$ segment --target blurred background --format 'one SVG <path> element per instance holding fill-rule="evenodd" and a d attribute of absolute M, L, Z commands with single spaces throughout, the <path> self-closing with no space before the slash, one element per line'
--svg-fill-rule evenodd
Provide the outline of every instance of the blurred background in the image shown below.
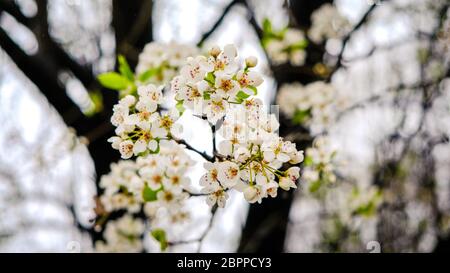
<path fill-rule="evenodd" d="M 315 145 L 314 139 L 326 135 L 329 146 L 337 153 L 332 180 L 316 191 L 304 180 L 296 191 L 284 192 L 277 198 L 264 200 L 262 204 L 249 205 L 241 196 L 232 194 L 226 208 L 219 211 L 213 220 L 203 199 L 191 204 L 195 216 L 183 231 L 183 238 L 195 238 L 206 230 L 204 241 L 170 247 L 168 251 L 237 252 L 429 252 L 450 250 L 449 232 L 450 228 L 450 65 L 450 0 L 315 0 L 191 0 L 139 0 L 131 1 L 109 0 L 0 0 L 0 252 L 92 252 L 96 241 L 102 239 L 102 230 L 95 227 L 96 197 L 100 191 L 99 178 L 110 171 L 110 164 L 120 158 L 107 141 L 114 131 L 110 121 L 113 106 L 118 100 L 117 92 L 105 89 L 95 80 L 98 74 L 116 69 L 116 54 L 123 54 L 134 69 L 145 45 L 150 42 L 176 42 L 196 46 L 236 44 L 240 56 L 258 56 L 258 69 L 265 78 L 258 95 L 268 104 L 276 104 L 281 87 L 295 83 L 306 84 L 317 81 L 331 83 L 343 101 L 330 124 L 319 132 L 311 127 L 295 123 L 282 112 L 280 134 L 305 150 Z M 266 28 L 264 23 L 269 17 L 272 29 L 281 29 L 287 26 L 307 32 L 312 27 L 311 15 L 325 3 L 332 3 L 348 23 L 343 36 L 318 42 L 310 41 L 304 50 L 307 56 L 303 64 L 273 62 L 263 44 Z M 212 148 L 205 139 L 212 136 L 209 127 L 196 119 L 187 117 L 183 121 L 186 141 L 199 150 L 210 152 Z M 201 159 L 192 154 L 198 162 L 191 172 L 191 181 L 197 181 L 201 174 Z M 144 251 L 157 251 L 148 235 L 144 235 Z"/>

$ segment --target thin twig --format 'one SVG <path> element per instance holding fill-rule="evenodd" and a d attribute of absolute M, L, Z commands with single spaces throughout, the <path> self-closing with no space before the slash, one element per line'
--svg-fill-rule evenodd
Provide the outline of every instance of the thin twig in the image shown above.
<path fill-rule="evenodd" d="M 365 13 L 360 20 L 347 35 L 343 38 L 342 43 L 342 47 L 338 55 L 336 64 L 332 71 L 326 80 L 326 82 L 330 82 L 333 75 L 337 70 L 343 66 L 343 57 L 347 46 L 354 33 L 362 27 L 376 8 L 379 5 L 375 4 L 374 4 L 370 6 L 370 7 Z M 379 0 L 382 1 L 384 0 Z"/>
<path fill-rule="evenodd" d="M 202 156 L 205 160 L 210 162 L 214 162 L 214 157 L 209 155 L 205 152 L 201 152 L 189 144 L 184 140 L 177 140 L 178 143 L 181 144 L 185 145 L 187 149 L 193 151 Z"/>
<path fill-rule="evenodd" d="M 233 0 L 225 7 L 221 15 L 217 20 L 212 26 L 209 31 L 205 32 L 197 44 L 198 47 L 201 47 L 206 40 L 212 35 L 221 24 L 233 6 L 239 3 L 242 3 L 242 0 Z"/>

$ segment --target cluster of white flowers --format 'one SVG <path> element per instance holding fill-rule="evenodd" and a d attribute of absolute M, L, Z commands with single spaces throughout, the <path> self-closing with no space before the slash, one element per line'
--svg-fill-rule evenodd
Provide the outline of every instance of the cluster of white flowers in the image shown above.
<path fill-rule="evenodd" d="M 186 64 L 186 59 L 191 56 L 194 56 L 198 54 L 198 49 L 195 47 L 174 42 L 167 43 L 151 42 L 145 46 L 143 51 L 139 56 L 139 60 L 136 69 L 136 73 L 139 75 L 151 71 L 152 76 L 148 78 L 147 82 L 162 85 L 171 81 L 176 74 L 178 74 L 180 68 Z"/>
<path fill-rule="evenodd" d="M 109 221 L 103 235 L 105 241 L 97 241 L 95 245 L 95 250 L 98 252 L 115 252 L 120 253 L 129 252 L 134 253 L 143 251 L 142 237 L 144 232 L 145 228 L 144 224 L 142 220 L 133 218 L 130 214 L 126 214 L 118 219 Z"/>
<path fill-rule="evenodd" d="M 196 115 L 206 116 L 209 122 L 214 124 L 225 115 L 231 104 L 238 104 L 250 96 L 256 94 L 258 86 L 264 81 L 258 73 L 250 70 L 258 63 L 255 57 L 247 57 L 244 69 L 240 69 L 237 60 L 237 52 L 234 45 L 226 45 L 223 50 L 216 46 L 212 47 L 207 57 L 203 56 L 198 56 L 194 58 L 188 58 L 187 65 L 181 68 L 180 75 L 174 78 L 171 85 L 172 90 L 175 92 L 177 101 L 184 107 L 193 110 Z"/>
<path fill-rule="evenodd" d="M 321 81 L 317 81 L 304 86 L 299 83 L 285 84 L 281 87 L 278 94 L 277 101 L 281 111 L 296 124 L 304 124 L 310 128 L 311 133 L 315 134 L 319 133 L 329 126 L 335 117 L 336 108 L 341 104 L 336 92 L 332 85 Z"/>
<path fill-rule="evenodd" d="M 306 51 L 304 50 L 307 45 L 307 43 L 303 32 L 300 30 L 292 28 L 287 29 L 282 31 L 281 30 L 279 34 L 270 36 L 267 40 L 264 45 L 269 57 L 274 65 L 279 65 L 284 63 L 289 62 L 293 65 L 300 66 L 304 64 L 306 59 Z"/>
<path fill-rule="evenodd" d="M 120 161 L 111 165 L 111 172 L 101 178 L 100 187 L 104 189 L 99 206 L 100 216 L 114 215 L 117 211 L 128 213 L 126 217 L 117 221 L 107 222 L 104 237 L 106 242 L 99 242 L 97 249 L 105 251 L 142 251 L 142 243 L 135 243 L 133 239 L 141 237 L 144 227 L 138 220 L 134 221 L 131 217 L 143 214 L 151 220 L 149 224 L 154 238 L 161 243 L 161 250 L 168 246 L 166 230 L 175 223 L 181 223 L 190 217 L 185 202 L 191 196 L 206 196 L 206 202 L 211 206 L 224 207 L 228 197 L 227 190 L 234 189 L 242 192 L 249 203 L 261 202 L 264 197 L 276 197 L 279 187 L 287 191 L 291 188 L 297 188 L 296 183 L 300 176 L 300 168 L 294 165 L 304 161 L 303 151 L 298 151 L 295 144 L 284 140 L 277 135 L 279 124 L 275 116 L 264 111 L 261 100 L 255 98 L 257 87 L 263 83 L 262 77 L 252 69 L 258 64 L 255 57 L 246 57 L 244 66 L 238 65 L 236 48 L 230 44 L 221 49 L 215 45 L 206 56 L 188 57 L 184 63 L 181 59 L 194 52 L 185 52 L 184 57 L 175 53 L 183 50 L 175 45 L 163 49 L 161 44 L 150 44 L 140 58 L 139 73 L 147 73 L 147 67 L 159 66 L 176 72 L 164 75 L 159 81 L 178 74 L 171 82 L 171 87 L 178 105 L 164 112 L 159 106 L 163 102 L 163 86 L 158 87 L 144 80 L 150 77 L 139 77 L 138 84 L 133 83 L 127 92 L 120 94 L 124 97 L 114 106 L 111 120 L 117 134 L 109 139 L 113 148 L 119 150 L 123 160 L 135 156 L 136 160 Z M 195 115 L 205 117 L 211 124 L 224 120 L 218 131 L 223 138 L 219 145 L 219 154 L 214 153 L 214 159 L 204 164 L 207 171 L 199 181 L 203 193 L 190 193 L 187 171 L 194 163 L 187 154 L 185 145 L 177 143 L 182 129 L 178 120 L 184 108 L 192 109 Z M 121 65 L 119 69 L 122 74 L 108 73 L 101 77 L 105 86 L 116 87 L 114 79 L 127 77 L 128 84 L 134 77 L 125 60 L 120 58 Z M 121 242 L 125 238 L 129 238 L 129 242 Z M 119 92 L 124 88 L 116 88 Z"/>
<path fill-rule="evenodd" d="M 244 104 L 229 110 L 218 133 L 224 138 L 219 145 L 219 153 L 223 156 L 220 161 L 212 163 L 208 162 L 204 166 L 207 171 L 202 177 L 200 183 L 203 192 L 208 194 L 207 203 L 211 206 L 216 205 L 223 208 L 228 197 L 226 191 L 233 188 L 243 193 L 246 200 L 251 203 L 261 203 L 262 199 L 270 196 L 275 198 L 279 187 L 287 191 L 291 188 L 297 188 L 296 183 L 300 175 L 300 167 L 291 167 L 284 171 L 279 170 L 284 163 L 297 164 L 303 161 L 303 152 L 296 149 L 296 145 L 288 141 L 284 141 L 276 134 L 279 124 L 274 115 L 264 114 L 260 99 L 248 99 Z"/>
<path fill-rule="evenodd" d="M 382 201 L 381 191 L 375 186 L 364 187 L 343 181 L 331 190 L 326 191 L 323 196 L 320 220 L 320 228 L 323 240 L 322 245 L 324 251 L 330 251 L 333 246 L 338 244 L 342 251 L 350 251 L 357 252 L 365 249 L 367 241 L 374 240 L 376 235 L 372 234 L 370 231 L 375 229 L 377 222 L 377 211 Z"/>
<path fill-rule="evenodd" d="M 138 158 L 137 162 L 141 179 L 146 183 L 141 187 L 145 203 L 144 210 L 147 216 L 151 218 L 155 222 L 159 221 L 158 218 L 168 216 L 174 222 L 181 222 L 185 220 L 187 216 L 184 209 L 185 205 L 185 201 L 189 196 L 189 189 L 190 180 L 186 173 L 194 163 L 185 150 L 184 145 L 180 145 L 173 141 L 162 141 L 160 152 L 154 155 Z"/>
<path fill-rule="evenodd" d="M 309 188 L 310 192 L 315 192 L 320 189 L 320 186 L 334 183 L 336 180 L 335 170 L 337 163 L 335 160 L 336 151 L 331 147 L 328 137 L 324 136 L 320 136 L 315 139 L 313 143 L 312 147 L 306 149 L 306 151 L 303 174 L 302 175 L 302 179 L 309 184 Z"/>
<path fill-rule="evenodd" d="M 117 127 L 115 131 L 116 135 L 107 140 L 112 143 L 113 148 L 119 150 L 123 159 L 127 159 L 141 154 L 157 152 L 160 139 L 170 139 L 180 134 L 182 129 L 180 124 L 175 122 L 179 119 L 179 113 L 175 108 L 164 114 L 158 112 L 158 106 L 163 100 L 162 87 L 157 87 L 152 84 L 144 86 L 140 86 L 137 91 L 139 97 L 128 95 L 121 99 L 113 108 L 114 113 L 111 119 L 112 124 Z"/>
<path fill-rule="evenodd" d="M 138 194 L 134 191 L 132 186 L 137 176 L 138 169 L 135 161 L 122 161 L 124 160 L 111 164 L 111 171 L 108 175 L 103 175 L 100 180 L 100 187 L 104 189 L 104 191 L 100 199 L 102 206 L 106 212 L 110 212 L 118 210 L 127 210 L 132 213 L 136 213 L 142 208 L 142 194 Z"/>
<path fill-rule="evenodd" d="M 309 38 L 316 43 L 320 43 L 327 39 L 333 38 L 336 39 L 342 38 L 349 30 L 350 24 L 346 17 L 340 14 L 337 8 L 333 5 L 327 2 L 314 12 L 311 16 L 312 25 L 308 33 Z"/>
<path fill-rule="evenodd" d="M 111 165 L 111 173 L 102 176 L 99 186 L 105 190 L 100 199 L 104 208 L 108 212 L 125 209 L 131 213 L 135 213 L 139 212 L 145 202 L 145 210 L 149 216 L 153 216 L 159 208 L 163 208 L 175 213 L 183 207 L 183 202 L 188 196 L 186 189 L 189 185 L 190 181 L 186 174 L 189 167 L 193 165 L 192 161 L 185 151 L 184 146 L 176 143 L 175 141 L 162 140 L 160 144 L 160 151 L 156 154 L 151 154 L 142 157 L 138 157 L 136 161 L 120 161 Z"/>

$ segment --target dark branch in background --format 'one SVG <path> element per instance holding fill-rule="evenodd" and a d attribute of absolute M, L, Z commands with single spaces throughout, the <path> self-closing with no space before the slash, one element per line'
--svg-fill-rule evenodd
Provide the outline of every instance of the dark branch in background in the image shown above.
<path fill-rule="evenodd" d="M 328 83 L 331 79 L 333 74 L 343 66 L 343 57 L 348 43 L 351 39 L 354 33 L 360 29 L 368 20 L 370 16 L 379 4 L 372 4 L 359 21 L 347 35 L 343 38 L 342 43 L 342 47 L 337 57 L 336 65 L 335 66 L 327 79 Z M 385 0 L 380 0 L 380 2 L 384 1 Z"/>
<path fill-rule="evenodd" d="M 11 57 L 14 62 L 23 73 L 40 89 L 42 93 L 60 114 L 65 122 L 68 124 L 72 124 L 80 116 L 84 116 L 80 109 L 77 106 L 67 95 L 64 88 L 57 82 L 58 70 L 46 57 L 38 53 L 38 54 L 31 56 L 27 55 L 18 45 L 14 43 L 4 30 L 0 28 L 0 45 L 5 52 Z"/>
<path fill-rule="evenodd" d="M 235 5 L 239 3 L 243 3 L 243 0 L 233 0 L 225 7 L 222 13 L 219 17 L 218 19 L 207 32 L 204 33 L 201 38 L 197 44 L 198 47 L 201 47 L 206 40 L 216 31 L 223 21 L 229 12 Z"/>
<path fill-rule="evenodd" d="M 31 19 L 25 16 L 20 10 L 17 5 L 14 4 L 13 1 L 9 0 L 0 0 L 0 12 L 1 10 L 5 11 L 11 15 L 19 22 L 24 25 L 29 26 L 31 25 Z"/>
<path fill-rule="evenodd" d="M 138 55 L 142 50 L 146 43 L 153 41 L 152 24 L 152 1 L 148 0 L 139 0 L 129 1 L 113 0 L 113 21 L 112 23 L 115 31 L 116 39 L 116 50 L 118 54 L 122 54 L 126 56 L 132 67 L 136 66 L 138 59 Z"/>

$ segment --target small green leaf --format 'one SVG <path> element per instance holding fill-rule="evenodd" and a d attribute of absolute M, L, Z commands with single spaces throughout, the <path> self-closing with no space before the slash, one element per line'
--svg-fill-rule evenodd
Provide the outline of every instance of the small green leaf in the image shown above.
<path fill-rule="evenodd" d="M 312 166 L 313 164 L 313 160 L 311 156 L 306 156 L 303 163 L 305 167 L 306 166 Z"/>
<path fill-rule="evenodd" d="M 208 85 L 214 86 L 215 82 L 215 76 L 213 72 L 209 72 L 204 79 L 206 81 L 210 84 Z"/>
<path fill-rule="evenodd" d="M 134 81 L 134 75 L 130 68 L 130 67 L 126 59 L 123 55 L 119 55 L 118 57 L 119 69 L 120 73 L 129 80 L 132 81 Z"/>
<path fill-rule="evenodd" d="M 247 86 L 247 88 L 253 91 L 254 95 L 257 95 L 258 93 L 258 91 L 256 87 L 254 86 Z"/>
<path fill-rule="evenodd" d="M 92 102 L 92 106 L 84 112 L 87 116 L 92 116 L 102 111 L 103 109 L 103 98 L 102 94 L 99 90 L 95 90 L 93 91 L 89 91 L 89 96 Z"/>
<path fill-rule="evenodd" d="M 203 99 L 206 100 L 210 100 L 211 98 L 210 93 L 206 92 L 204 92 L 203 95 Z"/>
<path fill-rule="evenodd" d="M 160 190 L 161 189 L 154 191 L 156 190 L 153 190 L 149 187 L 146 184 L 143 190 L 142 195 L 142 196 L 145 202 L 152 202 L 157 200 L 157 194 Z"/>
<path fill-rule="evenodd" d="M 163 229 L 154 229 L 151 233 L 152 237 L 160 243 L 161 250 L 164 251 L 166 248 L 167 250 L 168 245 L 166 233 Z"/>
<path fill-rule="evenodd" d="M 239 91 L 236 95 L 236 102 L 241 103 L 246 99 L 251 96 L 249 95 L 241 90 L 242 91 Z"/>
<path fill-rule="evenodd" d="M 424 64 L 428 59 L 430 55 L 428 50 L 425 48 L 419 48 L 417 52 L 417 57 L 420 63 Z"/>
<path fill-rule="evenodd" d="M 305 39 L 303 40 L 302 40 L 297 43 L 290 45 L 289 49 L 292 50 L 301 50 L 306 49 L 308 45 L 308 41 Z"/>
<path fill-rule="evenodd" d="M 376 209 L 376 205 L 374 201 L 369 201 L 369 202 L 360 206 L 356 209 L 354 213 L 357 215 L 359 215 L 367 217 L 371 216 L 375 213 Z"/>
<path fill-rule="evenodd" d="M 175 106 L 178 111 L 180 114 L 181 116 L 184 113 L 185 109 L 184 105 L 183 104 L 184 100 L 178 100 L 176 106 Z"/>
<path fill-rule="evenodd" d="M 313 193 L 317 192 L 320 188 L 322 184 L 321 181 L 322 180 L 318 180 L 313 182 L 312 182 L 309 187 L 309 191 L 312 193 Z"/>
<path fill-rule="evenodd" d="M 98 77 L 97 77 L 101 85 L 107 88 L 115 90 L 119 90 L 119 91 L 127 88 L 130 83 L 128 79 L 118 73 L 114 72 L 108 72 L 98 75 Z"/>
<path fill-rule="evenodd" d="M 159 73 L 160 73 L 160 67 L 155 67 L 157 68 L 152 68 L 147 70 L 139 75 L 139 81 L 143 82 L 147 82 L 149 79 L 153 77 Z"/>
<path fill-rule="evenodd" d="M 263 21 L 263 32 L 266 33 L 272 33 L 272 25 L 269 19 L 267 18 L 266 17 Z"/>
<path fill-rule="evenodd" d="M 307 110 L 297 110 L 294 114 L 292 120 L 293 124 L 301 124 L 303 123 L 310 118 L 311 112 L 309 109 Z"/>

